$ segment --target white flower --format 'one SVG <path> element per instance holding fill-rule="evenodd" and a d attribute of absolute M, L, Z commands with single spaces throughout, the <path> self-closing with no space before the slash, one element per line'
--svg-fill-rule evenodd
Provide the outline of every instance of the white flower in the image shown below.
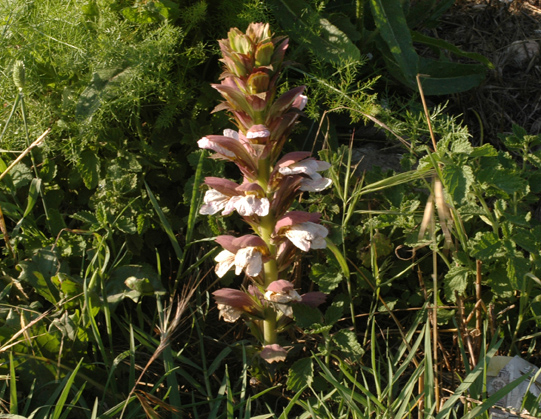
<path fill-rule="evenodd" d="M 264 296 L 265 299 L 274 303 L 276 308 L 277 308 L 287 317 L 293 317 L 293 311 L 289 303 L 302 301 L 302 298 L 294 288 L 292 283 L 286 280 L 281 279 L 281 280 L 274 281 L 268 286 Z"/>
<path fill-rule="evenodd" d="M 204 198 L 204 205 L 202 205 L 199 212 L 203 215 L 213 215 L 224 209 L 229 201 L 230 201 L 230 197 L 214 189 L 210 189 L 206 191 Z"/>
<path fill-rule="evenodd" d="M 303 174 L 310 176 L 310 177 L 318 173 L 317 172 L 326 170 L 331 167 L 330 163 L 313 159 L 305 159 L 280 168 L 279 172 L 284 175 Z"/>
<path fill-rule="evenodd" d="M 332 182 L 331 179 L 322 177 L 318 172 L 326 170 L 331 167 L 330 163 L 313 159 L 305 159 L 279 168 L 279 172 L 283 175 L 293 175 L 298 174 L 307 176 L 301 183 L 300 190 L 305 191 L 318 192 L 323 190 L 330 186 Z"/>
<path fill-rule="evenodd" d="M 257 276 L 261 271 L 263 266 L 262 255 L 258 248 L 249 246 L 238 250 L 235 256 L 234 263 L 236 267 L 235 272 L 237 276 L 244 270 L 248 276 Z"/>
<path fill-rule="evenodd" d="M 223 212 L 223 215 L 228 215 L 235 210 L 242 216 L 251 216 L 255 214 L 260 216 L 264 216 L 268 215 L 270 207 L 270 202 L 266 197 L 262 198 L 258 198 L 256 195 L 248 194 L 244 196 L 234 196 L 228 201 Z"/>
<path fill-rule="evenodd" d="M 298 224 L 294 224 L 285 231 L 285 235 L 295 246 L 304 251 L 308 251 L 311 249 L 322 249 L 326 248 L 326 243 L 325 238 L 328 234 L 328 230 L 322 225 L 308 221 Z"/>
<path fill-rule="evenodd" d="M 324 190 L 332 184 L 332 180 L 328 178 L 323 177 L 316 173 L 309 178 L 305 178 L 301 181 L 301 185 L 299 188 L 300 191 L 317 192 Z"/>
<path fill-rule="evenodd" d="M 235 158 L 236 154 L 232 151 L 228 149 L 221 146 L 221 145 L 216 142 L 211 140 L 207 137 L 203 137 L 202 139 L 198 140 L 198 146 L 202 149 L 207 149 L 212 150 L 227 157 L 231 158 Z"/>
<path fill-rule="evenodd" d="M 232 323 L 236 322 L 241 316 L 243 313 L 243 311 L 231 306 L 223 304 L 217 304 L 217 307 L 219 311 L 219 317 L 224 319 L 224 321 Z"/>
<path fill-rule="evenodd" d="M 235 263 L 235 254 L 226 250 L 224 250 L 216 256 L 214 260 L 218 262 L 215 268 L 215 272 L 220 278 L 224 276 L 232 267 Z"/>

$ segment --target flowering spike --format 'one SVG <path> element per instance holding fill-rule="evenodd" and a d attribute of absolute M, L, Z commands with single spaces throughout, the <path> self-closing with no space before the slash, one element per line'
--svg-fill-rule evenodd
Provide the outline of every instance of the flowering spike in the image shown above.
<path fill-rule="evenodd" d="M 254 334 L 264 345 L 260 355 L 268 362 L 284 361 L 288 352 L 277 343 L 277 330 L 293 321 L 293 304 L 303 303 L 316 308 L 325 301 L 325 295 L 317 291 L 300 295 L 289 280 L 280 279 L 300 251 L 325 248 L 328 230 L 320 224 L 321 214 L 289 210 L 301 191 L 319 191 L 329 186 L 331 181 L 319 174 L 329 168 L 330 164 L 312 158 L 310 152 L 296 151 L 281 157 L 283 147 L 307 103 L 304 86 L 295 87 L 279 96 L 277 86 L 281 71 L 285 67 L 284 56 L 289 44 L 286 37 L 273 37 L 267 23 L 251 23 L 245 34 L 236 28 L 230 30 L 227 38 L 218 41 L 222 54 L 223 71 L 220 77 L 221 83 L 211 85 L 221 94 L 223 101 L 212 112 L 224 110 L 232 117 L 238 131 L 226 129 L 222 135 L 209 135 L 198 141 L 199 147 L 215 151 L 212 157 L 232 161 L 238 166 L 244 178 L 242 185 L 226 179 L 207 177 L 204 182 L 209 188 L 205 193 L 200 213 L 229 215 L 236 210 L 255 233 L 238 237 L 231 235 L 218 236 L 215 240 L 224 249 L 215 257 L 217 274 L 220 278 L 233 269 L 237 275 L 244 273 L 252 280 L 246 291 L 226 288 L 213 292 L 221 316 L 225 321 L 232 322 L 244 317 Z"/>

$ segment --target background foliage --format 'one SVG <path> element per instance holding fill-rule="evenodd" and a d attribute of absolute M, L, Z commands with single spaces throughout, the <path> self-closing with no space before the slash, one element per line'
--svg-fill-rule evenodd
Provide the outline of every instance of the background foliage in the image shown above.
<path fill-rule="evenodd" d="M 431 107 L 428 120 L 417 94 L 417 73 L 430 74 L 421 84 L 426 95 L 456 93 L 478 85 L 492 65 L 484 58 L 426 35 L 453 2 L 268 0 L 179 1 L 87 1 L 27 0 L 0 2 L 1 136 L 0 225 L 3 237 L 0 301 L 1 408 L 5 417 L 158 417 L 300 417 L 405 417 L 415 411 L 428 417 L 480 417 L 497 399 L 483 394 L 484 368 L 497 351 L 536 360 L 540 309 L 539 253 L 541 230 L 534 206 L 539 198 L 539 138 L 518 127 L 482 143 L 472 138 L 459 118 L 447 114 L 443 105 Z M 255 361 L 243 327 L 220 324 L 209 294 L 215 280 L 212 273 L 213 236 L 228 233 L 234 220 L 198 219 L 201 179 L 207 175 L 233 176 L 219 162 L 206 159 L 196 146 L 197 139 L 231 126 L 225 115 L 211 112 L 219 98 L 209 86 L 220 77 L 217 42 L 232 27 L 245 28 L 251 21 L 268 21 L 276 33 L 291 36 L 289 58 L 296 63 L 281 80 L 285 89 L 306 83 L 309 99 L 306 116 L 286 146 L 287 150 L 312 149 L 332 165 L 333 190 L 318 200 L 305 195 L 299 205 L 322 213 L 336 247 L 299 261 L 293 273 L 302 288 L 314 287 L 330 294 L 323 310 L 295 307 L 296 328 L 291 333 L 298 343 L 289 350 L 289 363 L 272 369 Z M 389 167 L 378 161 L 366 171 L 356 149 L 370 141 L 378 155 L 395 153 L 398 163 Z M 440 359 L 434 359 L 429 305 L 438 303 L 437 325 L 457 331 L 456 337 L 439 333 Z M 435 365 L 453 374 L 443 385 L 455 393 L 440 402 L 435 383 L 442 379 Z M 45 141 L 8 170 L 10 163 L 49 127 Z M 485 401 L 476 407 L 461 404 L 462 395 Z M 534 415 L 539 403 L 527 399 L 529 411 Z M 439 181 L 446 195 L 435 200 Z M 432 143 L 428 121 L 438 141 Z"/>

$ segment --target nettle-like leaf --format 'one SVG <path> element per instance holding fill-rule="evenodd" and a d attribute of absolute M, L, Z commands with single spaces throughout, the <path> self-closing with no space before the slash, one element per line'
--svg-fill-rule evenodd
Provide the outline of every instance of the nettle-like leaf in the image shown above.
<path fill-rule="evenodd" d="M 77 169 L 79 172 L 87 189 L 94 189 L 98 185 L 99 177 L 100 165 L 100 161 L 96 153 L 91 150 L 86 149 L 82 152 L 79 159 L 77 163 Z"/>
<path fill-rule="evenodd" d="M 52 282 L 51 278 L 59 273 L 61 269 L 61 265 L 55 253 L 48 249 L 39 249 L 31 260 L 27 260 L 20 262 L 18 266 L 21 272 L 18 278 L 20 282 L 25 282 L 34 288 L 36 292 L 50 302 L 56 304 L 60 299 L 59 291 Z"/>
<path fill-rule="evenodd" d="M 289 370 L 287 385 L 288 390 L 295 392 L 301 391 L 303 388 L 312 384 L 314 376 L 314 372 L 313 363 L 311 358 L 303 358 L 295 362 Z"/>
<path fill-rule="evenodd" d="M 467 289 L 469 276 L 472 272 L 469 268 L 461 266 L 453 266 L 446 274 L 444 280 L 444 291 L 446 300 L 453 302 L 456 302 L 456 292 L 459 295 L 464 295 L 465 290 Z"/>
<path fill-rule="evenodd" d="M 469 245 L 471 249 L 471 256 L 483 261 L 488 261 L 505 255 L 505 249 L 502 245 L 501 241 L 494 232 L 477 232 L 474 238 L 469 241 Z"/>
<path fill-rule="evenodd" d="M 508 300 L 513 297 L 514 293 L 516 292 L 516 288 L 512 284 L 508 277 L 507 272 L 506 265 L 502 266 L 498 263 L 499 264 L 490 265 L 489 269 L 487 269 L 486 279 L 486 283 L 491 289 L 495 297 L 499 299 Z"/>
<path fill-rule="evenodd" d="M 360 345 L 354 332 L 346 329 L 342 329 L 336 333 L 333 337 L 333 341 L 342 352 L 347 356 L 355 360 L 361 357 L 365 352 L 361 345 Z"/>
<path fill-rule="evenodd" d="M 318 308 L 311 307 L 305 304 L 293 304 L 292 307 L 294 316 L 297 326 L 303 329 L 310 329 L 321 326 L 322 320 L 322 315 Z"/>
<path fill-rule="evenodd" d="M 487 158 L 481 160 L 480 165 L 481 169 L 478 171 L 477 178 L 479 183 L 486 189 L 492 188 L 491 192 L 499 192 L 499 196 L 504 191 L 503 197 L 505 198 L 517 192 L 527 194 L 528 182 L 520 176 L 516 169 L 504 167 L 497 159 L 485 159 Z M 503 163 L 507 163 L 504 159 Z"/>
<path fill-rule="evenodd" d="M 317 263 L 312 266 L 312 269 L 310 275 L 311 280 L 315 282 L 318 286 L 321 291 L 325 293 L 329 293 L 337 287 L 343 279 L 343 275 L 339 268 L 335 266 L 331 265 L 325 265 Z"/>
<path fill-rule="evenodd" d="M 442 170 L 443 176 L 443 180 L 448 192 L 452 195 L 454 202 L 459 204 L 465 201 L 466 196 L 475 180 L 472 168 L 470 166 L 466 165 L 459 166 L 454 164 L 446 164 Z"/>
<path fill-rule="evenodd" d="M 508 257 L 507 262 L 507 272 L 509 280 L 512 286 L 517 289 L 521 289 L 525 276 L 530 270 L 530 262 L 518 253 L 516 253 L 512 256 Z"/>
<path fill-rule="evenodd" d="M 327 309 L 325 312 L 325 323 L 328 325 L 334 325 L 343 315 L 345 302 L 342 300 L 335 300 Z"/>

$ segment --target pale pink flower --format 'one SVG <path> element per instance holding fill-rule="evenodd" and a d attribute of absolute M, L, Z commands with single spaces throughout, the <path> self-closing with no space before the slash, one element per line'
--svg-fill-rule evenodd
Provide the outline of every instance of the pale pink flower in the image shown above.
<path fill-rule="evenodd" d="M 240 318 L 245 313 L 253 315 L 261 315 L 261 310 L 256 300 L 246 293 L 239 290 L 228 288 L 224 288 L 213 292 L 213 295 L 217 304 L 217 307 L 220 312 L 220 316 L 227 322 L 234 322 Z"/>
<path fill-rule="evenodd" d="M 272 345 L 267 345 L 263 347 L 262 351 L 260 353 L 261 358 L 270 363 L 277 362 L 285 361 L 287 355 L 287 351 L 282 347 L 278 344 L 270 344 Z"/>
<path fill-rule="evenodd" d="M 285 231 L 285 236 L 298 248 L 306 252 L 312 249 L 322 249 L 326 248 L 326 243 L 325 238 L 328 234 L 328 230 L 323 226 L 310 221 L 294 225 Z"/>
<path fill-rule="evenodd" d="M 264 262 L 268 259 L 268 249 L 264 241 L 259 237 L 252 235 L 247 235 L 237 238 L 225 235 L 216 237 L 216 240 L 225 249 L 216 256 L 215 261 L 218 262 L 215 268 L 216 273 L 219 277 L 223 277 L 231 268 L 235 267 L 235 272 L 237 276 L 244 270 L 247 275 L 253 277 L 259 275 L 263 267 Z"/>
<path fill-rule="evenodd" d="M 253 179 L 257 179 L 257 163 L 255 158 L 256 152 L 249 144 L 244 144 L 237 138 L 227 136 L 213 135 L 209 135 L 198 140 L 198 146 L 203 149 L 207 149 L 215 152 L 214 158 L 219 158 L 231 161 L 236 164 L 246 177 Z"/>
<path fill-rule="evenodd" d="M 207 177 L 204 182 L 212 188 L 207 190 L 204 197 L 204 203 L 200 210 L 200 214 L 212 215 L 222 211 L 222 215 L 230 215 L 235 209 L 241 216 L 251 216 L 253 215 L 264 216 L 269 213 L 270 203 L 264 193 L 263 189 L 256 183 L 247 182 L 239 186 L 234 182 L 224 179 L 213 177 Z"/>
<path fill-rule="evenodd" d="M 285 155 L 277 164 L 278 171 L 282 176 L 295 175 L 299 175 L 303 176 L 299 190 L 317 192 L 324 190 L 333 183 L 330 179 L 322 177 L 318 172 L 327 170 L 331 167 L 330 163 L 324 161 L 320 161 L 310 157 L 310 153 L 306 152 L 293 152 Z"/>
<path fill-rule="evenodd" d="M 303 300 L 295 289 L 292 283 L 286 280 L 280 279 L 281 280 L 273 281 L 267 288 L 264 297 L 267 301 L 274 303 L 276 308 L 277 308 L 287 317 L 293 317 L 293 312 L 292 308 L 289 304 L 293 302 L 299 302 Z"/>
<path fill-rule="evenodd" d="M 245 183 L 236 188 L 236 192 L 240 195 L 233 196 L 229 201 L 224 208 L 223 214 L 228 215 L 235 209 L 241 216 L 250 216 L 255 215 L 264 216 L 268 215 L 270 207 L 270 203 L 263 190 L 257 183 Z"/>
<path fill-rule="evenodd" d="M 326 243 L 325 239 L 328 234 L 328 230 L 323 226 L 317 223 L 320 217 L 320 213 L 309 213 L 301 211 L 291 211 L 284 216 L 276 223 L 275 232 L 275 236 L 284 236 L 294 245 L 298 248 L 304 251 L 308 251 L 311 249 L 322 249 L 326 248 Z"/>
<path fill-rule="evenodd" d="M 300 301 L 303 299 L 301 297 L 295 289 L 292 283 L 286 280 L 281 279 L 272 282 L 267 288 L 264 295 L 265 299 L 272 302 L 281 303 L 288 303 L 296 301 Z"/>
<path fill-rule="evenodd" d="M 230 199 L 230 196 L 225 195 L 218 191 L 213 189 L 210 189 L 205 192 L 204 201 L 204 205 L 201 206 L 199 213 L 203 215 L 213 215 L 223 210 L 226 206 Z"/>

